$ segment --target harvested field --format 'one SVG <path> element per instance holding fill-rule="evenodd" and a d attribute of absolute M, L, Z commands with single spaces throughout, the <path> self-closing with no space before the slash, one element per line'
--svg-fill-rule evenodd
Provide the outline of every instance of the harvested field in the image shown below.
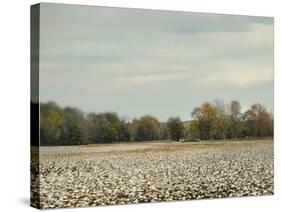
<path fill-rule="evenodd" d="M 187 143 L 175 143 L 171 142 L 161 143 L 113 144 L 84 146 L 52 147 L 40 147 L 39 173 L 40 179 L 40 200 L 39 204 L 41 208 L 47 208 L 104 205 L 181 200 L 226 197 L 234 197 L 264 195 L 273 195 L 273 140 L 268 140 L 258 141 L 235 141 Z M 32 175 L 33 183 L 36 175 Z M 37 166 L 34 160 L 33 168 Z"/>

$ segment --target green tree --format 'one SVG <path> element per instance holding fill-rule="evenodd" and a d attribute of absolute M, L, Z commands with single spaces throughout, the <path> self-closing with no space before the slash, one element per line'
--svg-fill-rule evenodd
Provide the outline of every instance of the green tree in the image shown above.
<path fill-rule="evenodd" d="M 241 106 L 239 102 L 234 100 L 235 101 L 231 101 L 230 106 L 230 124 L 231 138 L 234 139 L 241 138 L 241 137 L 243 130 L 243 126 L 244 126 L 241 121 L 242 116 L 241 111 Z"/>
<path fill-rule="evenodd" d="M 97 114 L 95 120 L 95 124 L 94 136 L 95 134 L 94 140 L 98 142 L 106 142 L 110 143 L 118 141 L 118 132 L 120 124 L 120 121 L 118 115 L 115 113 L 99 113 L 101 114 Z"/>
<path fill-rule="evenodd" d="M 184 135 L 184 127 L 180 119 L 180 118 L 176 117 L 178 118 L 169 118 L 167 124 L 167 126 L 169 130 L 172 141 L 173 140 L 179 141 Z"/>
<path fill-rule="evenodd" d="M 61 134 L 60 128 L 63 120 L 63 111 L 56 103 L 52 102 L 48 102 L 46 103 L 41 103 L 40 106 L 40 145 L 56 145 L 59 143 L 59 139 Z"/>
<path fill-rule="evenodd" d="M 273 136 L 273 120 L 271 116 L 267 111 L 265 107 L 260 104 L 253 104 L 250 109 L 245 112 L 243 116 L 246 124 L 246 132 L 247 136 L 262 137 Z"/>
<path fill-rule="evenodd" d="M 160 124 L 158 120 L 154 117 L 150 116 L 147 115 L 147 116 L 140 117 L 142 118 L 137 122 L 135 120 L 135 122 L 137 126 L 135 138 L 135 140 L 140 141 L 150 141 L 159 139 L 160 133 Z"/>
<path fill-rule="evenodd" d="M 129 141 L 131 140 L 131 136 L 129 126 L 129 122 L 128 124 L 125 120 L 121 120 L 119 124 L 118 131 L 118 140 L 121 141 Z"/>
<path fill-rule="evenodd" d="M 245 128 L 244 126 L 245 136 L 248 137 L 253 137 L 257 135 L 256 128 L 256 116 L 254 112 L 250 109 L 246 111 L 245 111 L 243 115 L 243 119 L 245 124 L 244 123 Z"/>
<path fill-rule="evenodd" d="M 161 123 L 160 126 L 160 139 L 162 140 L 166 140 L 170 139 L 169 130 L 166 123 Z"/>
<path fill-rule="evenodd" d="M 201 108 L 197 107 L 192 111 L 191 116 L 193 119 L 190 125 L 190 133 L 191 135 L 190 134 L 191 139 L 197 139 L 201 138 L 201 118 L 202 112 Z"/>
<path fill-rule="evenodd" d="M 86 117 L 86 132 L 87 142 L 92 143 L 94 143 L 95 142 L 96 134 L 95 135 L 96 131 L 96 114 L 94 113 L 89 113 Z"/>
<path fill-rule="evenodd" d="M 66 107 L 64 110 L 63 122 L 60 128 L 61 129 L 60 144 L 63 145 L 80 145 L 84 143 L 86 139 L 85 128 L 85 122 L 83 112 L 78 109 L 69 107 Z"/>

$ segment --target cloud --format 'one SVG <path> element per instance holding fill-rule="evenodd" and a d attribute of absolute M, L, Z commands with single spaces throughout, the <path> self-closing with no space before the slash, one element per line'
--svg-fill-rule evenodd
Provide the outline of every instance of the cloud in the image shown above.
<path fill-rule="evenodd" d="M 40 76 L 41 100 L 54 100 L 65 105 L 74 104 L 89 111 L 106 109 L 118 112 L 127 111 L 128 115 L 133 116 L 138 115 L 142 112 L 159 114 L 164 117 L 168 116 L 176 102 L 178 114 L 184 114 L 184 110 L 189 110 L 199 102 L 204 101 L 209 98 L 235 98 L 243 100 L 247 104 L 251 101 L 258 101 L 271 107 L 273 98 L 272 94 L 273 74 L 273 19 L 266 17 L 257 17 L 164 11 L 127 9 L 85 6 L 58 5 L 43 3 L 41 8 L 40 43 Z M 152 109 L 152 104 L 139 107 L 145 101 L 155 104 Z"/>
<path fill-rule="evenodd" d="M 273 79 L 272 70 L 262 70 L 257 73 L 256 70 L 241 70 L 237 71 L 225 71 L 224 73 L 220 73 L 216 75 L 207 76 L 206 78 L 202 78 L 197 81 L 201 86 L 205 86 L 222 87 L 240 87 L 245 88 L 253 86 L 255 86 L 273 81 Z"/>
<path fill-rule="evenodd" d="M 143 85 L 153 83 L 153 84 L 158 83 L 163 83 L 176 81 L 181 79 L 186 78 L 186 75 L 178 73 L 173 74 L 173 73 L 169 74 L 153 75 L 141 75 L 127 76 L 123 76 L 117 77 L 114 81 L 119 83 L 122 84 L 126 83 L 134 86 L 137 85 Z"/>

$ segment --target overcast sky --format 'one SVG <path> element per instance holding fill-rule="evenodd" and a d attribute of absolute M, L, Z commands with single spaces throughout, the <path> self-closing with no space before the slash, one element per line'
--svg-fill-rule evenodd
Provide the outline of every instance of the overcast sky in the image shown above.
<path fill-rule="evenodd" d="M 273 108 L 273 18 L 224 15 L 197 13 L 148 10 L 50 4 L 42 3 L 40 12 L 40 102 L 52 100 L 63 106 L 71 106 L 78 107 L 85 112 L 99 112 L 112 111 L 129 118 L 139 117 L 143 115 L 150 114 L 163 121 L 172 116 L 178 116 L 183 120 L 189 120 L 192 109 L 206 101 L 221 99 L 227 103 L 234 99 L 239 100 L 243 109 L 258 101 L 267 107 L 270 112 Z"/>

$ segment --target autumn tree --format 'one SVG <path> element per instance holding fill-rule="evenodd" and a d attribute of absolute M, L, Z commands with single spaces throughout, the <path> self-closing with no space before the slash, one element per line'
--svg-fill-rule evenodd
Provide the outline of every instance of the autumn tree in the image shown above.
<path fill-rule="evenodd" d="M 216 112 L 215 108 L 209 103 L 207 102 L 203 104 L 202 104 L 201 108 L 195 108 L 192 113 L 193 120 L 192 127 L 194 131 L 198 131 L 199 137 L 199 138 L 204 140 L 208 140 L 212 138 L 212 134 L 213 126 L 216 116 Z"/>
<path fill-rule="evenodd" d="M 140 125 L 140 120 L 135 118 L 136 119 L 133 119 L 131 123 L 129 125 L 129 130 L 131 137 L 132 140 L 135 141 L 136 141 L 137 136 L 137 132 Z"/>
<path fill-rule="evenodd" d="M 227 107 L 224 103 L 224 102 L 220 100 L 216 100 L 213 106 L 214 108 L 214 114 L 213 121 L 211 129 L 211 134 L 213 138 L 217 139 L 221 139 L 225 140 L 227 136 L 227 134 L 229 127 L 229 118 L 227 112 Z"/>

